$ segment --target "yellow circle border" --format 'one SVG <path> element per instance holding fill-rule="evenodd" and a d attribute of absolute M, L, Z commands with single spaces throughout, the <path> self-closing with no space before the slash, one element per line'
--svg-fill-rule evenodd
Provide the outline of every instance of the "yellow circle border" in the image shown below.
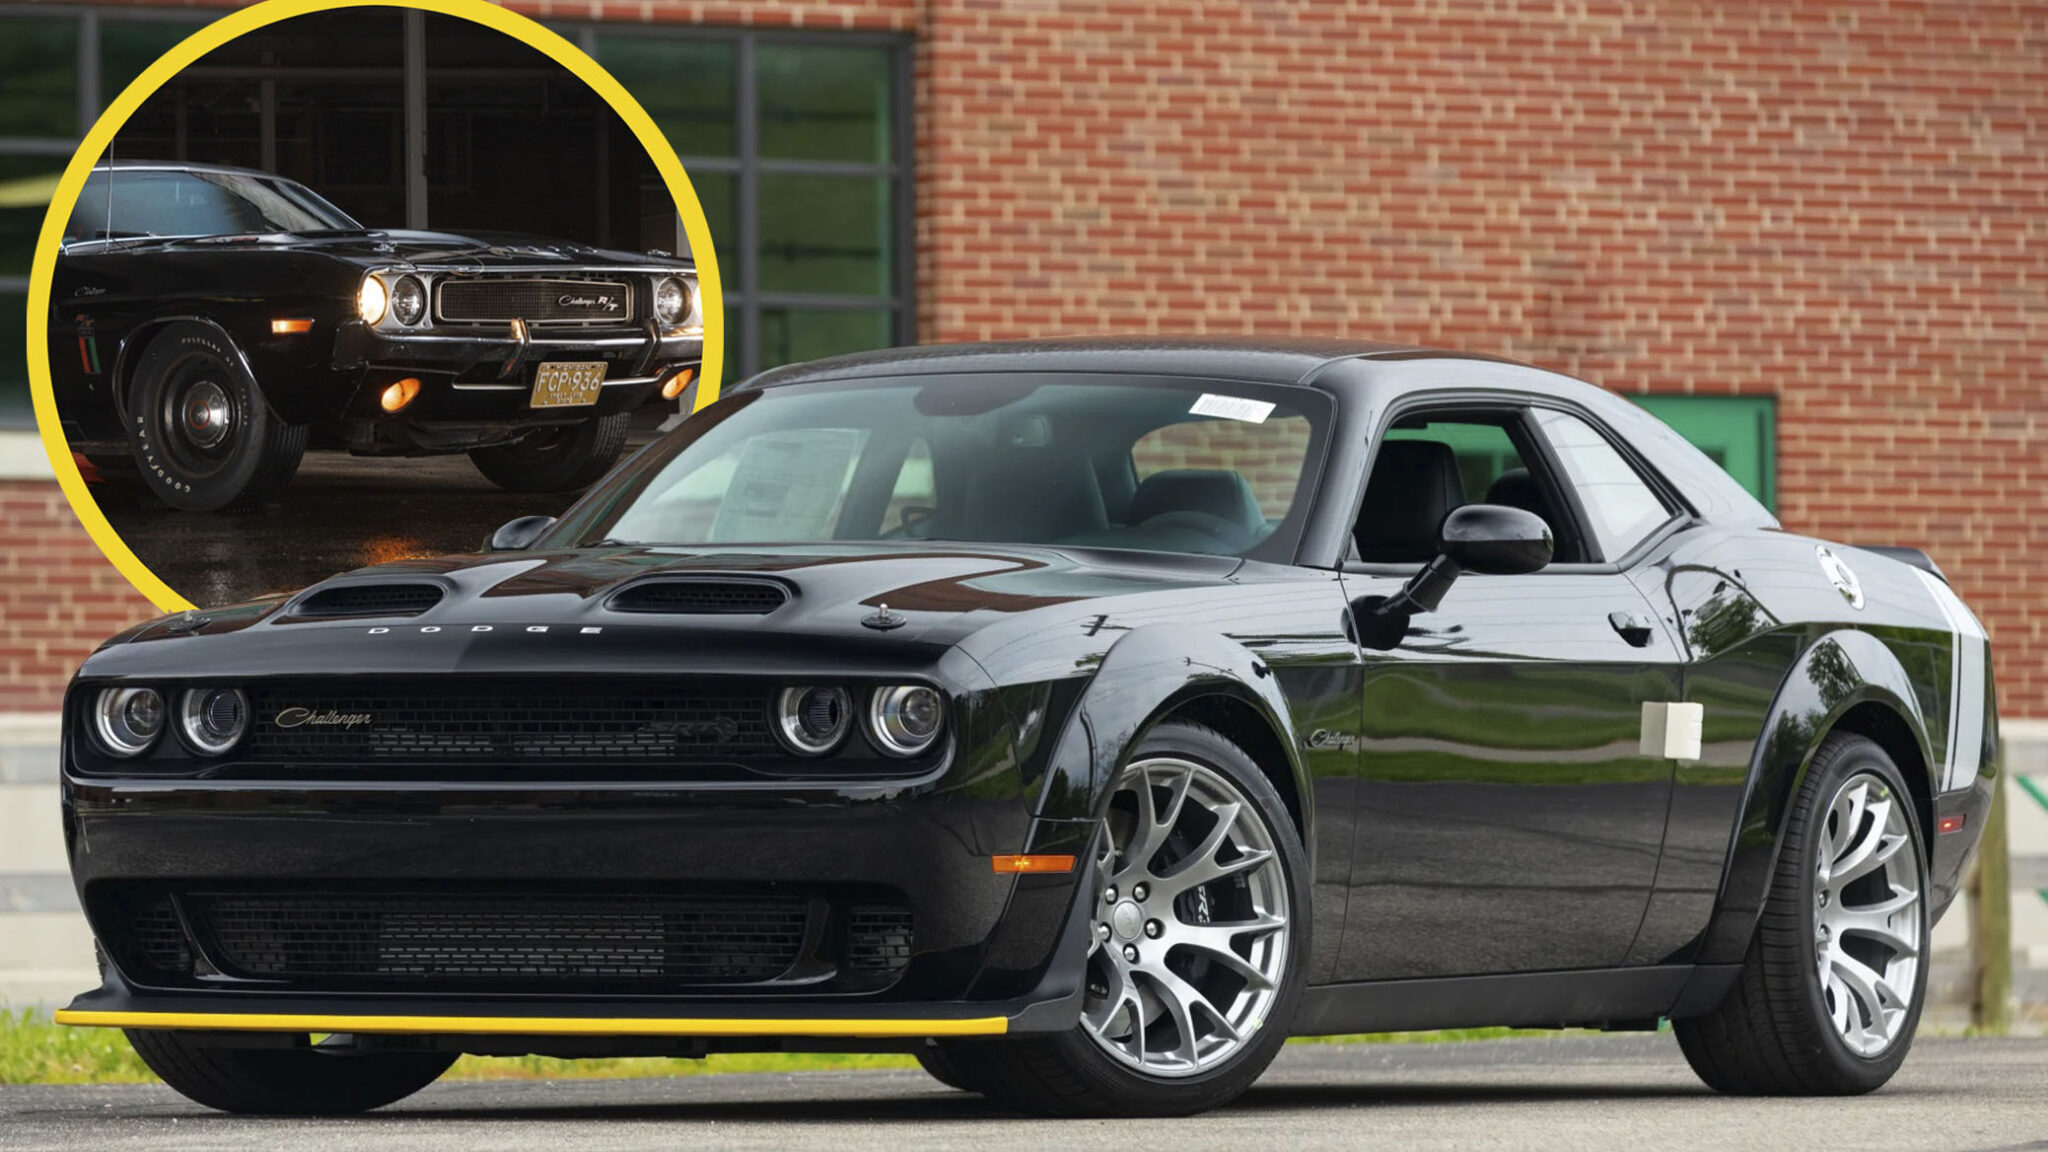
<path fill-rule="evenodd" d="M 696 264 L 701 299 L 704 303 L 704 350 L 696 403 L 700 407 L 717 397 L 723 364 L 724 319 L 718 271 L 706 215 L 674 150 L 635 98 L 587 54 L 542 24 L 485 0 L 264 0 L 200 28 L 143 71 L 101 114 L 66 167 L 41 229 L 31 269 L 26 332 L 31 397 L 43 445 L 67 501 L 103 554 L 129 582 L 161 611 L 169 613 L 194 607 L 146 566 L 111 527 L 84 482 L 58 419 L 48 356 L 49 299 L 62 233 L 92 168 L 139 105 L 182 70 L 239 36 L 285 19 L 338 9 L 379 7 L 417 10 L 461 18 L 509 36 L 555 60 L 592 88 L 628 126 L 654 163 L 679 211 Z"/>

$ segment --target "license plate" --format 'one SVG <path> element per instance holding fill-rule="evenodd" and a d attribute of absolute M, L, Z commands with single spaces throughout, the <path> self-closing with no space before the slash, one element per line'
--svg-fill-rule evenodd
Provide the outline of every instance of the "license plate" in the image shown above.
<path fill-rule="evenodd" d="M 544 363 L 538 367 L 531 399 L 531 408 L 550 408 L 593 405 L 598 401 L 607 368 L 607 362 L 585 363 Z"/>

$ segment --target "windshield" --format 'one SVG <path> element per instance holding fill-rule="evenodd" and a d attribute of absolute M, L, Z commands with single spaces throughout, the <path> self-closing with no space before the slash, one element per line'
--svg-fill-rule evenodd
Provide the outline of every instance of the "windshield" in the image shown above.
<path fill-rule="evenodd" d="M 305 187 L 280 177 L 218 172 L 147 169 L 99 168 L 89 175 L 66 228 L 65 243 L 153 236 L 208 236 L 264 233 L 361 230 L 358 223 Z"/>
<path fill-rule="evenodd" d="M 837 541 L 987 541 L 1290 559 L 1306 502 L 1305 472 L 1322 448 L 1329 401 L 1318 392 L 1198 380 L 1079 380 L 1058 375 L 989 375 L 777 387 L 728 397 L 696 414 L 571 510 L 546 541 L 550 547 L 597 544 L 752 546 Z"/>

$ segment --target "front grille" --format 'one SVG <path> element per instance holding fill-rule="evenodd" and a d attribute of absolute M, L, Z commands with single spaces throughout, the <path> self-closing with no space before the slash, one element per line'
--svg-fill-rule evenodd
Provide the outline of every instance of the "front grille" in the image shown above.
<path fill-rule="evenodd" d="M 253 722 L 240 754 L 247 760 L 286 760 L 303 763 L 422 762 L 518 763 L 696 761 L 778 755 L 779 748 L 770 730 L 767 694 L 700 681 L 608 682 L 566 677 L 546 680 L 379 681 L 372 685 L 276 682 L 251 688 Z"/>
<path fill-rule="evenodd" d="M 867 885 L 755 886 L 600 888 L 507 882 L 493 885 L 275 884 L 181 888 L 159 884 L 97 884 L 87 887 L 85 904 L 108 955 L 131 980 L 148 987 L 199 988 L 218 978 L 260 980 L 281 991 L 545 993 L 634 996 L 703 994 L 699 991 L 742 987 L 752 992 L 871 992 L 894 984 L 911 965 L 915 922 L 899 891 Z"/>
<path fill-rule="evenodd" d="M 506 323 L 514 319 L 543 324 L 623 324 L 635 319 L 632 286 L 622 281 L 549 278 L 480 277 L 444 280 L 437 287 L 437 318 L 449 323 Z"/>
<path fill-rule="evenodd" d="M 608 606 L 615 611 L 642 613 L 760 615 L 774 611 L 788 600 L 788 592 L 782 585 L 767 581 L 737 581 L 694 578 L 662 578 L 642 581 L 628 586 L 613 594 Z"/>
<path fill-rule="evenodd" d="M 445 593 L 438 585 L 414 584 L 373 583 L 332 587 L 312 593 L 293 608 L 293 614 L 301 617 L 400 616 L 418 615 L 439 603 Z"/>
<path fill-rule="evenodd" d="M 229 975 L 314 982 L 475 983 L 515 979 L 523 983 L 600 980 L 694 984 L 750 983 L 774 980 L 800 959 L 809 917 L 808 902 L 795 897 L 535 899 L 517 896 L 421 896 L 392 894 L 361 897 L 198 895 L 184 901 L 210 956 Z"/>

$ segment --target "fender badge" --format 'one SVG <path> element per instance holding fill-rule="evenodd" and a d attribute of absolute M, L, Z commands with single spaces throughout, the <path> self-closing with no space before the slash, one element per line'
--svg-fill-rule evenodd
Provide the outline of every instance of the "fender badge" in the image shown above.
<path fill-rule="evenodd" d="M 881 603 L 876 612 L 865 617 L 860 622 L 865 627 L 880 631 L 892 630 L 903 626 L 907 621 L 903 616 L 891 612 L 886 603 Z"/>
<path fill-rule="evenodd" d="M 1823 572 L 1851 607 L 1858 610 L 1864 609 L 1865 600 L 1859 579 L 1850 567 L 1826 545 L 1818 545 L 1816 549 L 1817 560 Z"/>

